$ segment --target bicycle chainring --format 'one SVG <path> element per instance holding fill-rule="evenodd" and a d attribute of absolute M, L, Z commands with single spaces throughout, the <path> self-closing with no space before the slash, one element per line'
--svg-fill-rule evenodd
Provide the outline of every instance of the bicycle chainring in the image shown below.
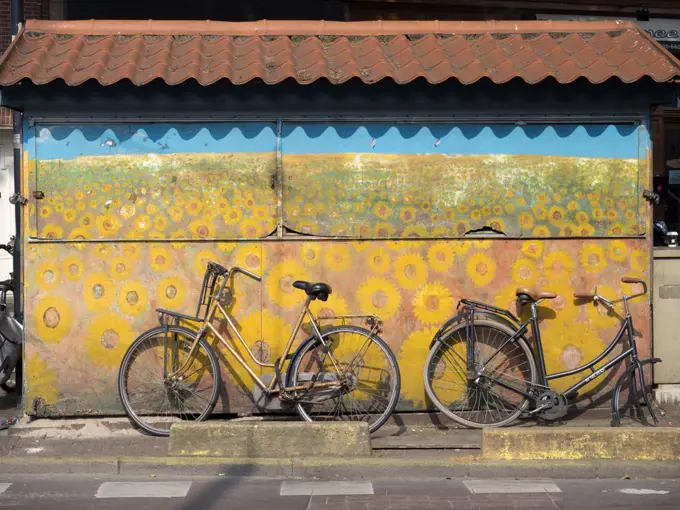
<path fill-rule="evenodd" d="M 563 395 L 552 391 L 548 391 L 539 395 L 536 404 L 538 409 L 539 408 L 547 404 L 552 404 L 536 414 L 541 419 L 548 421 L 554 421 L 563 417 L 567 414 L 568 406 L 568 401 Z"/>

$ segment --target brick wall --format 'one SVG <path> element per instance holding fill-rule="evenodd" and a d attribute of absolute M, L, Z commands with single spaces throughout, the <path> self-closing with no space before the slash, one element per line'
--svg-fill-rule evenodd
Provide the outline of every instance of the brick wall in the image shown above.
<path fill-rule="evenodd" d="M 11 0 L 0 0 L 0 52 L 5 52 L 11 41 L 11 14 L 10 10 Z M 44 19 L 49 17 L 49 0 L 24 0 L 24 19 Z M 0 108 L 0 127 L 12 126 L 12 116 L 10 111 Z"/>

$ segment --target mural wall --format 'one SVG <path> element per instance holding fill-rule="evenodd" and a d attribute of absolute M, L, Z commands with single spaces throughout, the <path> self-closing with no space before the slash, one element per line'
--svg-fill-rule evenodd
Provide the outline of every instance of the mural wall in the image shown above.
<path fill-rule="evenodd" d="M 560 297 L 542 309 L 544 344 L 549 371 L 571 369 L 597 354 L 618 329 L 619 321 L 597 305 L 576 305 L 570 295 L 597 287 L 603 295 L 613 298 L 622 291 L 620 276 L 649 277 L 649 243 L 643 234 L 648 210 L 638 201 L 640 185 L 647 176 L 646 131 L 634 126 L 482 127 L 478 126 L 276 125 L 276 123 L 205 125 L 35 126 L 27 129 L 24 168 L 30 191 L 44 191 L 45 199 L 31 202 L 26 216 L 32 238 L 26 245 L 27 411 L 51 415 L 121 412 L 116 387 L 117 368 L 125 350 L 137 335 L 156 324 L 156 306 L 194 313 L 206 261 L 239 265 L 264 276 L 262 284 L 239 275 L 234 283 L 231 311 L 249 344 L 262 360 L 275 360 L 283 347 L 305 294 L 290 286 L 295 279 L 323 280 L 335 289 L 328 303 L 313 303 L 316 314 L 371 312 L 385 318 L 384 338 L 397 354 L 403 374 L 401 409 L 426 408 L 421 371 L 433 333 L 452 314 L 460 297 L 472 297 L 515 310 L 514 291 L 519 286 L 535 285 L 557 292 Z M 225 387 L 217 410 L 246 411 L 252 407 L 249 397 L 253 384 L 245 370 L 223 362 Z M 633 307 L 643 352 L 649 353 L 648 301 L 642 298 Z M 462 239 L 466 232 L 487 226 L 514 238 Z M 592 400 L 604 395 L 607 387 L 593 387 Z"/>

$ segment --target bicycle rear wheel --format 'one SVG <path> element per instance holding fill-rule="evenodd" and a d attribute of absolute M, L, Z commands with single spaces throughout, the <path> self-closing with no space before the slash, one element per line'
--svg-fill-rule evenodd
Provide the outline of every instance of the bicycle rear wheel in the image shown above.
<path fill-rule="evenodd" d="M 439 410 L 454 421 L 471 428 L 499 427 L 511 423 L 527 408 L 530 399 L 497 383 L 500 382 L 525 393 L 531 393 L 536 382 L 537 372 L 534 357 L 524 339 L 520 338 L 512 342 L 507 341 L 514 333 L 510 328 L 492 321 L 480 320 L 474 323 L 473 331 L 476 336 L 474 357 L 476 366 L 480 367 L 487 362 L 483 377 L 472 380 L 467 380 L 467 348 L 465 323 L 458 325 L 432 346 L 425 365 L 424 382 L 427 394 Z"/>
<path fill-rule="evenodd" d="M 355 421 L 366 421 L 369 425 L 369 431 L 374 432 L 385 423 L 396 407 L 400 391 L 400 375 L 396 358 L 386 343 L 376 335 L 365 329 L 352 326 L 339 326 L 326 328 L 322 333 L 323 343 L 316 337 L 309 338 L 298 350 L 288 370 L 288 387 L 305 386 L 293 393 L 300 399 L 296 404 L 296 408 L 301 417 L 308 421 L 328 421 L 332 420 Z"/>
<path fill-rule="evenodd" d="M 218 361 L 212 349 L 204 339 L 200 340 L 185 371 L 177 380 L 172 381 L 165 375 L 181 368 L 188 359 L 195 340 L 195 332 L 183 327 L 169 326 L 167 332 L 160 326 L 145 332 L 130 346 L 122 361 L 118 377 L 120 399 L 128 416 L 134 424 L 148 433 L 157 436 L 169 436 L 171 425 L 182 420 L 202 421 L 209 416 L 217 401 L 220 378 Z"/>

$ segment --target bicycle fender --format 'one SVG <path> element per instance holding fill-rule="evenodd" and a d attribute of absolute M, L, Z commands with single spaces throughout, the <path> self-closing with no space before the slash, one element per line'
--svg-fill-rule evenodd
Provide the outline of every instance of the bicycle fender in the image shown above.
<path fill-rule="evenodd" d="M 289 362 L 286 368 L 285 379 L 285 385 L 289 385 L 292 375 L 291 370 L 293 365 L 293 361 L 298 355 L 301 351 L 304 346 L 309 342 L 316 340 L 316 338 L 314 335 L 310 335 L 303 341 L 302 341 L 294 352 L 288 354 L 284 359 L 289 360 Z"/>
<path fill-rule="evenodd" d="M 516 324 L 505 317 L 486 311 L 475 311 L 474 315 L 498 322 L 508 327 L 514 331 L 518 331 L 519 329 Z M 445 323 L 437 332 L 430 343 L 430 348 L 438 341 L 442 342 L 442 338 L 447 329 L 449 329 L 452 325 L 465 320 L 465 313 L 459 313 Z"/>

